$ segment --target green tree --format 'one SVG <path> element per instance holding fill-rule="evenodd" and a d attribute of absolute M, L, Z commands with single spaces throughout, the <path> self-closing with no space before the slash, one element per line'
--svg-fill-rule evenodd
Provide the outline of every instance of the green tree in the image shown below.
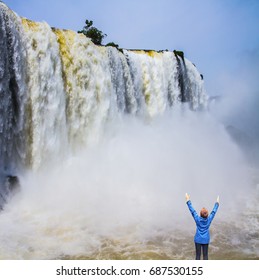
<path fill-rule="evenodd" d="M 78 31 L 78 33 L 83 33 L 85 36 L 90 38 L 94 44 L 99 45 L 101 45 L 103 40 L 107 35 L 95 27 L 93 25 L 93 21 L 91 20 L 86 20 L 85 23 L 86 24 L 83 28 L 82 30 Z"/>

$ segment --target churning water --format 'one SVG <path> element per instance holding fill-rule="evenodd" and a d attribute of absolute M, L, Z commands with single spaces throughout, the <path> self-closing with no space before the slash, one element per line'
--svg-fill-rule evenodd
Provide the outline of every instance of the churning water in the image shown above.
<path fill-rule="evenodd" d="M 11 174 L 19 177 L 21 189 L 4 204 L 0 217 L 0 259 L 152 259 L 192 259 L 194 252 L 193 238 L 195 225 L 185 204 L 185 192 L 190 193 L 193 204 L 197 210 L 204 206 L 211 210 L 218 194 L 221 198 L 220 207 L 211 228 L 212 241 L 210 247 L 210 257 L 216 259 L 251 259 L 259 257 L 258 238 L 258 174 L 255 167 L 249 163 L 237 144 L 231 139 L 224 126 L 206 111 L 207 97 L 201 77 L 194 65 L 171 52 L 131 51 L 94 46 L 87 38 L 71 31 L 51 29 L 46 23 L 36 23 L 19 17 L 0 3 L 1 34 L 0 95 L 0 164 L 2 177 Z"/>

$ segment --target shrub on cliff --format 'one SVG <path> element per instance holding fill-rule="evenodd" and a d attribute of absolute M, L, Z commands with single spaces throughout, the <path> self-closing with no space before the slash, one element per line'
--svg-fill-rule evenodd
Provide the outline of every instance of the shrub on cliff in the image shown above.
<path fill-rule="evenodd" d="M 108 46 L 106 47 L 110 46 L 114 47 L 118 49 L 119 49 L 119 45 L 113 42 L 110 42 L 108 43 L 104 46 Z"/>
<path fill-rule="evenodd" d="M 86 24 L 83 28 L 82 30 L 78 31 L 78 33 L 82 33 L 86 36 L 91 39 L 93 43 L 97 45 L 101 45 L 103 40 L 107 35 L 95 27 L 93 25 L 93 21 L 91 20 L 86 20 L 85 23 Z"/>

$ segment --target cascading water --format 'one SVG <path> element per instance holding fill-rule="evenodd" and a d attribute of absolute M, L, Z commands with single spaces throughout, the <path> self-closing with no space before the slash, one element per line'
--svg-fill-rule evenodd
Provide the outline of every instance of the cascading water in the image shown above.
<path fill-rule="evenodd" d="M 1 93 L 0 107 L 0 164 L 2 172 L 15 172 L 16 166 L 23 158 L 24 128 L 24 110 L 26 95 L 26 71 L 25 73 L 26 63 L 24 51 L 25 50 L 24 43 L 20 37 L 21 27 L 20 20 L 13 14 L 8 12 L 7 8 L 1 4 L 0 17 L 1 28 L 0 31 L 1 40 L 0 45 L 1 50 L 0 57 L 0 95 Z"/>
<path fill-rule="evenodd" d="M 94 45 L 91 40 L 72 31 L 52 29 L 45 23 L 36 23 L 26 19 L 21 19 L 1 3 L 1 16 L 3 44 L 2 49 L 2 72 L 1 89 L 4 100 L 2 104 L 2 141 L 1 160 L 5 160 L 5 165 L 12 164 L 14 161 L 10 153 L 14 153 L 12 146 L 16 141 L 7 141 L 3 139 L 14 139 L 14 134 L 21 133 L 25 134 L 26 140 L 21 141 L 25 147 L 19 149 L 25 159 L 25 163 L 31 167 L 36 169 L 51 159 L 58 157 L 71 148 L 83 146 L 92 138 L 94 129 L 100 131 L 95 133 L 95 137 L 102 131 L 102 124 L 106 123 L 108 119 L 113 119 L 122 114 L 140 115 L 148 118 L 163 114 L 166 110 L 182 101 L 181 95 L 188 91 L 188 98 L 191 108 L 196 109 L 206 105 L 207 96 L 204 90 L 203 82 L 197 70 L 188 60 L 177 57 L 172 52 L 138 51 L 120 51 L 112 47 L 99 47 Z M 186 89 L 179 85 L 179 80 Z"/>
<path fill-rule="evenodd" d="M 2 189 L 1 194 L 5 193 L 5 179 L 7 175 L 18 176 L 22 190 L 5 204 L 0 200 L 4 208 L 0 215 L 0 259 L 105 258 L 120 258 L 124 259 L 139 258 L 192 258 L 192 233 L 186 223 L 192 223 L 184 202 L 184 192 L 189 191 L 199 207 L 209 203 L 220 193 L 228 203 L 220 207 L 228 213 L 216 218 L 215 240 L 211 255 L 215 258 L 228 258 L 221 250 L 227 243 L 232 258 L 258 258 L 258 241 L 251 227 L 257 214 L 257 208 L 248 208 L 252 218 L 232 227 L 229 221 L 239 215 L 233 206 L 244 193 L 254 191 L 250 183 L 250 171 L 243 163 L 243 158 L 237 146 L 233 144 L 223 127 L 206 112 L 207 97 L 202 78 L 195 66 L 185 58 L 168 51 L 161 52 L 133 50 L 118 50 L 112 47 L 95 46 L 86 36 L 71 31 L 51 28 L 45 23 L 36 23 L 26 19 L 21 19 L 0 2 L 0 33 L 1 37 L 0 68 L 0 169 Z M 243 247 L 240 229 L 245 226 L 242 232 L 250 234 L 246 252 Z M 224 227 L 234 235 L 228 236 Z"/>

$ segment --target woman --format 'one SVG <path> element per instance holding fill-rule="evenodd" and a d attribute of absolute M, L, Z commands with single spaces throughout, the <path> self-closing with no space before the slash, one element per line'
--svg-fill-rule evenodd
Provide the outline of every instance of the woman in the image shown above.
<path fill-rule="evenodd" d="M 200 217 L 194 209 L 192 205 L 190 200 L 190 196 L 186 193 L 186 202 L 189 209 L 196 223 L 197 228 L 196 229 L 196 233 L 194 239 L 196 251 L 196 260 L 200 260 L 201 254 L 201 248 L 203 252 L 203 258 L 204 260 L 208 260 L 208 248 L 210 240 L 210 236 L 209 229 L 212 221 L 218 209 L 219 205 L 219 195 L 213 209 L 209 216 L 208 211 L 206 208 L 202 208 L 200 212 Z"/>

